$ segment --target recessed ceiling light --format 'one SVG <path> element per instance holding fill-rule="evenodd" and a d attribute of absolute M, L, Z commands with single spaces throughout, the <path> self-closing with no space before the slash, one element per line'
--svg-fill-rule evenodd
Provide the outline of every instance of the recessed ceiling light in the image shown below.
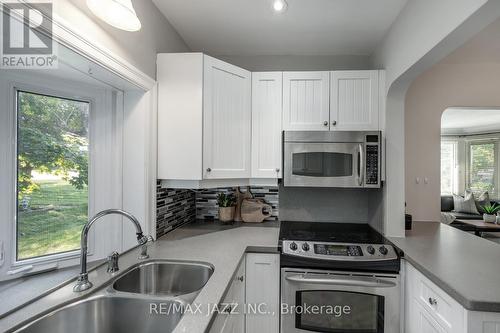
<path fill-rule="evenodd" d="M 274 0 L 273 3 L 273 8 L 275 12 L 280 13 L 284 12 L 287 8 L 287 2 L 284 0 Z"/>
<path fill-rule="evenodd" d="M 141 23 L 137 16 L 132 4 L 131 0 L 87 0 L 87 4 L 90 10 L 98 17 L 107 23 L 122 30 L 129 31 L 137 31 L 141 29 Z"/>

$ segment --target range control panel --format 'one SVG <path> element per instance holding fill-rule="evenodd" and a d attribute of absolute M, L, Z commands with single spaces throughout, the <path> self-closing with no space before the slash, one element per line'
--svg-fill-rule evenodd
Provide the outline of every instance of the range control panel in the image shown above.
<path fill-rule="evenodd" d="M 333 243 L 298 241 L 287 241 L 283 241 L 283 246 L 282 251 L 284 254 L 302 257 L 318 259 L 333 260 L 358 261 L 392 260 L 398 258 L 396 251 L 391 245 L 385 244 L 355 244 Z"/>

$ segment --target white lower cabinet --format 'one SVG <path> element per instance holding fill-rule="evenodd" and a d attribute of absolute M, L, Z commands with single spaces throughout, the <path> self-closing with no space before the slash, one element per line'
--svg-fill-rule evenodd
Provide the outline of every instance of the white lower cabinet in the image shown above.
<path fill-rule="evenodd" d="M 246 289 L 246 302 L 249 309 L 246 318 L 246 333 L 279 333 L 280 308 L 279 303 L 279 279 L 280 275 L 279 266 L 279 254 L 271 254 L 249 253 L 246 259 L 246 272 L 247 276 Z M 251 308 L 258 311 L 250 311 Z"/>
<path fill-rule="evenodd" d="M 410 333 L 411 332 L 440 333 L 446 333 L 446 331 L 422 306 L 416 299 L 411 299 L 410 302 L 412 302 L 414 311 L 416 311 L 411 314 L 413 318 L 411 325 Z"/>
<path fill-rule="evenodd" d="M 245 302 L 245 260 L 242 261 L 233 277 L 231 284 L 227 293 L 219 308 L 223 311 L 217 315 L 210 329 L 210 333 L 245 333 L 245 316 L 243 307 Z"/>
<path fill-rule="evenodd" d="M 483 312 L 467 310 L 450 296 L 427 278 L 412 265 L 404 260 L 405 284 L 405 333 L 500 333 L 500 313 L 490 312 Z"/>
<path fill-rule="evenodd" d="M 217 314 L 215 319 L 209 331 L 211 333 L 279 333 L 279 320 L 280 316 L 279 299 L 279 254 L 253 253 L 249 253 L 242 261 L 234 275 L 226 295 L 219 308 L 227 310 Z"/>
<path fill-rule="evenodd" d="M 406 261 L 405 274 L 406 272 L 405 289 L 406 307 L 405 311 L 407 324 L 407 333 L 465 333 L 464 324 L 465 310 L 461 305 L 428 279 L 413 266 Z"/>

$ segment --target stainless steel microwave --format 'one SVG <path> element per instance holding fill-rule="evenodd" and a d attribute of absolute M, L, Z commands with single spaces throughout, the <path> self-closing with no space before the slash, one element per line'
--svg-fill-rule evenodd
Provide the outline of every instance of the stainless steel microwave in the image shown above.
<path fill-rule="evenodd" d="M 285 131 L 283 135 L 283 145 L 284 186 L 291 187 L 330 187 L 353 188 L 381 188 L 382 153 L 381 131 L 331 131 L 327 132 L 315 131 Z"/>

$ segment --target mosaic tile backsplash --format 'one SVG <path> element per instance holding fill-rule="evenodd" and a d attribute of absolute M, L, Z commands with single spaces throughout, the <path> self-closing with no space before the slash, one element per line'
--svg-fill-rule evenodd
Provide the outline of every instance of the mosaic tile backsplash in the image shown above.
<path fill-rule="evenodd" d="M 156 225 L 157 237 L 161 237 L 169 231 L 180 225 L 194 221 L 195 221 L 196 217 L 195 194 L 192 190 L 163 188 L 159 181 L 157 184 L 157 223 Z"/>
<path fill-rule="evenodd" d="M 193 190 L 165 188 L 161 186 L 161 181 L 157 181 L 157 237 L 160 237 L 178 226 L 200 219 L 218 219 L 218 207 L 216 201 L 217 194 L 221 192 L 234 192 L 235 188 L 224 188 L 204 190 Z M 254 186 L 249 188 L 255 198 L 263 199 L 267 203 L 272 206 L 273 210 L 272 214 L 267 220 L 278 221 L 279 205 L 279 192 L 278 187 L 258 187 Z M 245 192 L 246 188 L 242 186 L 241 191 Z"/>
<path fill-rule="evenodd" d="M 235 188 L 220 188 L 216 189 L 197 190 L 196 194 L 196 219 L 217 219 L 218 217 L 217 194 L 221 192 L 230 193 L 234 193 Z M 272 206 L 273 210 L 272 215 L 265 220 L 278 221 L 279 211 L 279 192 L 278 187 L 261 187 L 251 186 L 250 190 L 255 199 L 263 199 L 268 204 Z M 241 192 L 246 192 L 246 188 L 242 187 L 240 189 Z"/>

